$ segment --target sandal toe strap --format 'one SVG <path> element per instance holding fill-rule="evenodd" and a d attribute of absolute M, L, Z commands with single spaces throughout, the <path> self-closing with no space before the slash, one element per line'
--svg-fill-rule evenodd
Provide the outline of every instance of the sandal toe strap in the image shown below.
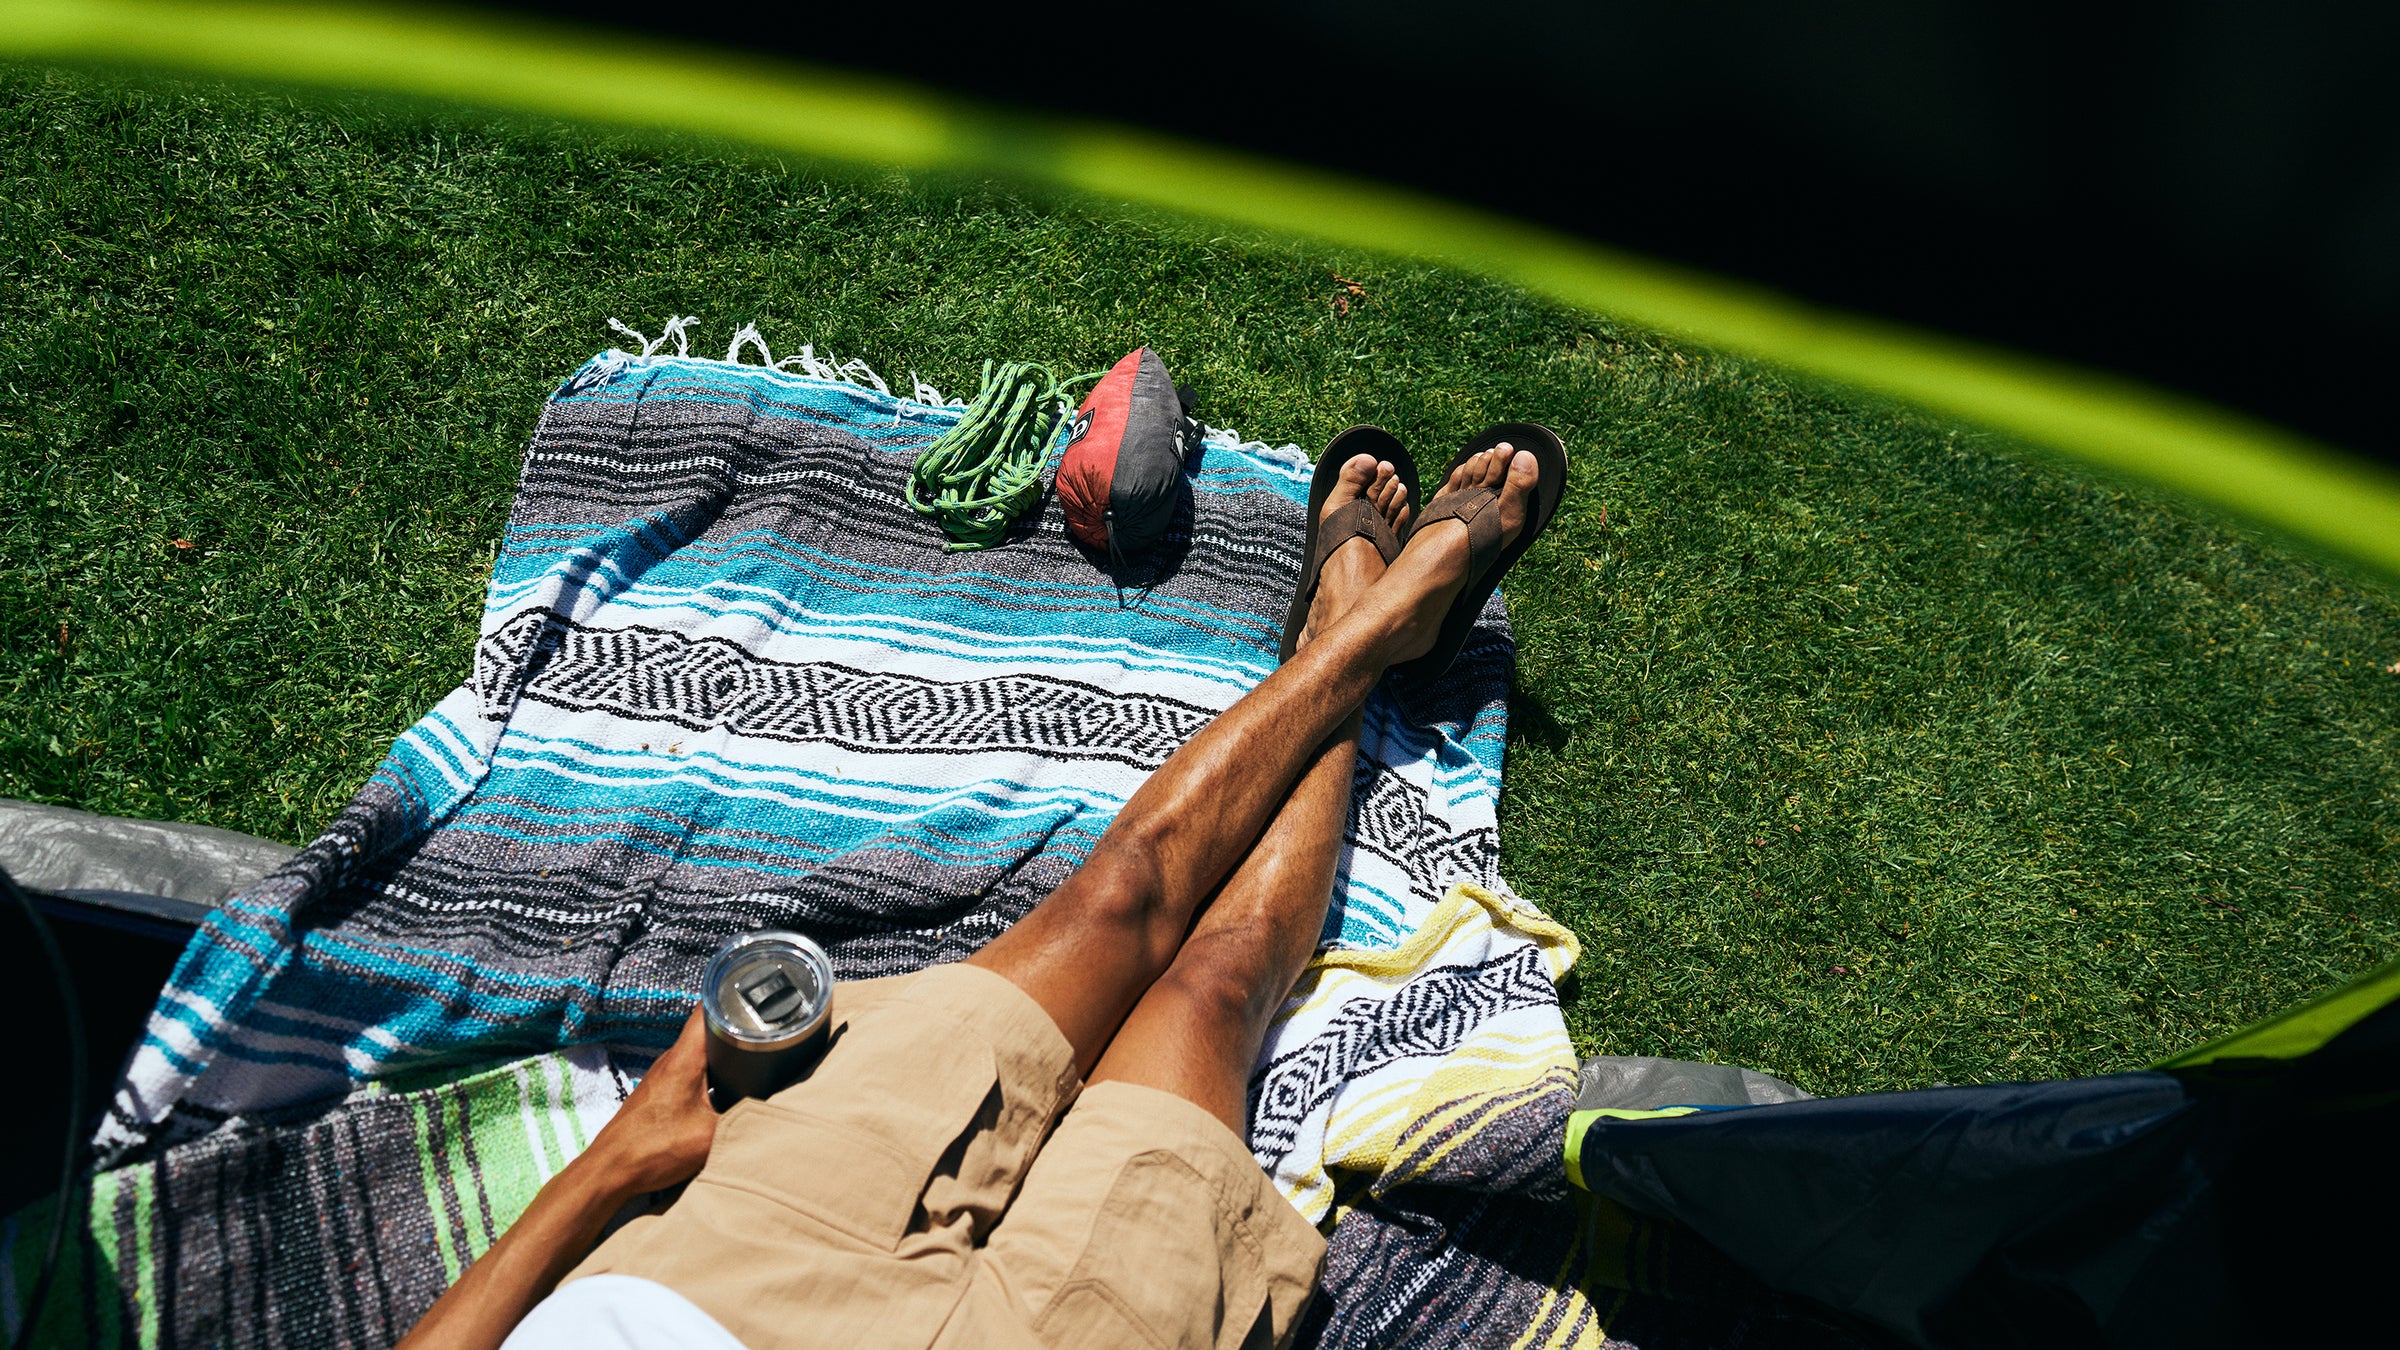
<path fill-rule="evenodd" d="M 1467 529 L 1470 550 L 1467 574 L 1470 583 L 1484 573 L 1497 558 L 1502 548 L 1502 533 L 1497 490 L 1489 487 L 1478 487 L 1449 493 L 1434 501 L 1416 522 L 1411 532 L 1421 532 L 1427 525 L 1443 520 L 1456 520 Z"/>
<path fill-rule="evenodd" d="M 1399 555 L 1402 545 L 1386 519 L 1371 503 L 1363 499 L 1356 499 L 1333 509 L 1324 516 L 1319 525 L 1316 556 L 1311 567 L 1312 573 L 1321 569 L 1336 549 L 1356 538 L 1364 537 L 1371 542 L 1387 565 Z"/>

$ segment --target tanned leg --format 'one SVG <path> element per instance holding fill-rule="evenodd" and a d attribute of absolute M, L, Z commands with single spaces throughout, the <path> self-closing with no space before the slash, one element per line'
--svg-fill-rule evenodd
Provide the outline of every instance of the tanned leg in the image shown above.
<path fill-rule="evenodd" d="M 1238 866 L 1165 973 L 1145 992 L 1089 1077 L 1094 1081 L 1127 1081 L 1176 1094 L 1208 1110 L 1238 1135 L 1247 1136 L 1249 1078 L 1274 1015 L 1297 981 L 1321 934 L 1348 815 L 1360 718 L 1355 711 L 1309 768 L 1252 853 Z M 1339 619 L 1385 570 L 1373 549 L 1351 546 L 1334 555 L 1309 620 L 1311 633 Z M 1464 467 L 1443 490 L 1505 481 L 1514 453 L 1504 449 Z"/>
<path fill-rule="evenodd" d="M 1203 1106 L 1239 1134 L 1246 1129 L 1246 1080 L 1270 1021 L 1315 949 L 1326 916 L 1352 793 L 1361 714 L 1355 710 L 1322 746 L 1258 841 L 1209 904 L 1165 973 L 1142 995 L 1090 1075 L 1091 1081 L 1127 1081 L 1173 1093 Z M 1386 570 L 1380 556 L 1366 540 L 1352 540 L 1328 559 L 1301 643 L 1340 614 Z M 1396 530 L 1404 529 L 1409 514 L 1404 487 L 1368 493 Z"/>
<path fill-rule="evenodd" d="M 1465 575 L 1465 530 L 1443 526 L 1420 532 L 1397 562 L 1336 619 L 1314 630 L 1308 645 L 1175 754 L 1139 789 L 1080 869 L 1013 928 L 968 960 L 1011 979 L 1042 1006 L 1075 1048 L 1078 1064 L 1088 1075 L 1133 1005 L 1177 956 L 1199 907 L 1260 840 L 1271 819 L 1336 731 L 1353 717 L 1386 666 L 1426 651 Z M 1496 486 L 1506 480 L 1501 509 L 1504 533 L 1522 527 L 1537 468 L 1533 457 L 1499 450 L 1468 466 Z M 1371 490 L 1388 469 L 1365 475 L 1363 455 L 1344 478 L 1352 495 Z"/>
<path fill-rule="evenodd" d="M 1009 978 L 1036 999 L 1074 1046 L 1080 1070 L 1089 1073 L 1135 1001 L 1166 968 L 1190 931 L 1194 914 L 1259 838 L 1268 821 L 1336 727 L 1350 717 L 1390 661 L 1392 634 L 1360 627 L 1343 646 L 1295 657 L 1180 749 L 1136 792 L 1081 868 L 1022 920 L 968 960 Z M 1396 482 L 1392 465 L 1363 455 L 1350 460 L 1324 507 L 1329 510 L 1362 496 L 1404 510 L 1408 488 Z M 1353 544 L 1328 561 L 1329 569 L 1361 551 L 1381 565 L 1371 545 Z"/>

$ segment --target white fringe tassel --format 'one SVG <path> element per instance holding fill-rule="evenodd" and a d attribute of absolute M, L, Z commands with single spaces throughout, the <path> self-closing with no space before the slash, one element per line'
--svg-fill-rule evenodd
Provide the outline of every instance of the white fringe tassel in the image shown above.
<path fill-rule="evenodd" d="M 665 320 L 659 338 L 652 340 L 612 316 L 606 321 L 612 329 L 641 345 L 640 356 L 647 357 L 652 356 L 671 339 L 676 343 L 678 356 L 689 357 L 688 326 L 700 321 L 698 316 L 672 316 Z"/>
<path fill-rule="evenodd" d="M 744 325 L 733 334 L 722 361 L 728 364 L 750 364 L 742 359 L 746 348 L 755 348 L 761 368 L 798 373 L 811 378 L 869 388 L 888 397 L 892 391 L 884 379 L 863 358 L 840 360 L 830 353 L 820 357 L 812 344 L 804 344 L 798 355 L 777 360 L 755 322 Z M 656 357 L 670 339 L 675 343 L 677 357 L 692 359 L 689 350 L 688 327 L 701 321 L 697 316 L 670 316 L 655 340 L 613 317 L 606 319 L 609 327 L 638 346 L 638 357 Z M 912 401 L 929 407 L 965 407 L 965 399 L 945 399 L 937 388 L 911 371 Z"/>
<path fill-rule="evenodd" d="M 740 359 L 745 348 L 756 348 L 761 367 L 778 371 L 794 370 L 810 378 L 872 389 L 888 398 L 891 389 L 875 370 L 860 357 L 838 362 L 830 353 L 820 358 L 811 344 L 804 344 L 798 355 L 777 360 L 754 321 L 744 325 L 734 333 L 722 361 L 728 364 L 747 364 Z M 671 339 L 676 343 L 678 357 L 690 359 L 687 326 L 700 322 L 699 316 L 670 316 L 655 341 L 611 316 L 607 321 L 610 328 L 640 345 L 640 357 L 652 357 Z M 1258 452 L 1306 466 L 1309 461 L 1296 447 L 1274 447 L 1262 442 L 1243 441 L 1234 430 L 1202 426 L 1203 441 Z M 965 407 L 966 399 L 945 399 L 940 390 L 910 370 L 912 389 L 910 401 L 928 407 Z"/>
<path fill-rule="evenodd" d="M 735 333 L 723 359 L 727 364 L 741 364 L 740 354 L 745 345 L 755 346 L 759 352 L 762 364 L 770 368 L 774 367 L 775 360 L 766 342 L 754 323 L 745 325 Z"/>

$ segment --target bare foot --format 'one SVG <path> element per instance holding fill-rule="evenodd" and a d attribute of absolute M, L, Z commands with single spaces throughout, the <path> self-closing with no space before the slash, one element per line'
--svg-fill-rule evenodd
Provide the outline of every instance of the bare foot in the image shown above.
<path fill-rule="evenodd" d="M 1393 662 L 1411 659 L 1431 649 L 1449 605 L 1466 584 L 1469 548 L 1467 527 L 1456 519 L 1443 519 L 1419 530 L 1390 570 L 1422 588 L 1395 633 Z M 1503 544 L 1513 542 L 1522 532 L 1529 517 L 1540 470 L 1538 458 L 1503 442 L 1459 464 L 1434 496 L 1436 505 L 1449 494 L 1488 486 L 1499 490 L 1497 507 Z"/>
<path fill-rule="evenodd" d="M 1384 574 L 1386 565 L 1371 541 L 1361 536 L 1346 541 L 1325 561 L 1298 646 L 1304 648 L 1317 632 L 1347 611 L 1356 598 Z M 1345 504 L 1363 498 L 1371 503 L 1397 535 L 1404 532 L 1412 515 L 1409 486 L 1398 481 L 1394 464 L 1361 454 L 1347 461 L 1323 505 L 1320 521 Z"/>

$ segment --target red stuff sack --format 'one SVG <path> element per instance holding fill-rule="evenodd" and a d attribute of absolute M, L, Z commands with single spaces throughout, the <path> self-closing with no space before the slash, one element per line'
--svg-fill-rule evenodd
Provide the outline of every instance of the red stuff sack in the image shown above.
<path fill-rule="evenodd" d="M 1158 355 L 1145 346 L 1125 356 L 1099 382 L 1076 412 L 1055 480 L 1070 534 L 1089 549 L 1116 559 L 1132 559 L 1148 549 L 1170 526 L 1180 500 L 1185 456 L 1197 440 L 1197 427 L 1188 419 L 1189 392 L 1178 389 Z"/>

